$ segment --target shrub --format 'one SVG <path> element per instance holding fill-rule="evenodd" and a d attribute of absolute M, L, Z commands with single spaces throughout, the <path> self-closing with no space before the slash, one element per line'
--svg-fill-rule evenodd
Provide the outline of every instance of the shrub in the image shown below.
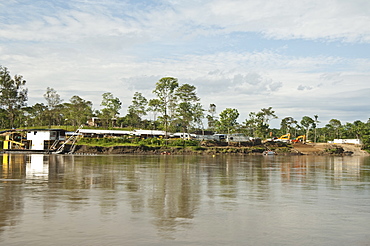
<path fill-rule="evenodd" d="M 168 145 L 173 146 L 199 146 L 199 141 L 193 140 L 189 140 L 177 139 L 175 140 L 170 140 L 168 141 Z"/>
<path fill-rule="evenodd" d="M 197 151 L 204 151 L 206 148 L 199 146 L 192 146 L 192 150 Z"/>

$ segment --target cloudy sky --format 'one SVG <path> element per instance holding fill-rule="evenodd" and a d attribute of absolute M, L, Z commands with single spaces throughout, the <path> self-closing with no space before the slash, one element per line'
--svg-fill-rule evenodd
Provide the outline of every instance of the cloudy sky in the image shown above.
<path fill-rule="evenodd" d="M 160 78 L 169 76 L 178 78 L 180 83 L 194 84 L 206 110 L 212 102 L 216 104 L 218 113 L 226 108 L 237 108 L 240 113 L 239 122 L 243 122 L 250 112 L 257 112 L 262 108 L 272 107 L 280 119 L 272 121 L 272 125 L 278 127 L 282 118 L 291 116 L 298 120 L 306 115 L 312 117 L 317 113 L 322 126 L 334 117 L 343 123 L 358 120 L 366 121 L 370 116 L 370 1 L 366 0 L 219 0 L 8 0 L 0 0 L 0 65 L 7 67 L 12 75 L 23 75 L 29 90 L 29 105 L 46 102 L 43 97 L 47 87 L 53 87 L 66 102 L 75 94 L 94 103 L 94 109 L 99 109 L 103 92 L 111 92 L 123 102 L 122 116 L 126 114 L 127 107 L 131 102 L 134 92 L 140 92 L 149 99 L 154 97 L 152 91 Z"/>

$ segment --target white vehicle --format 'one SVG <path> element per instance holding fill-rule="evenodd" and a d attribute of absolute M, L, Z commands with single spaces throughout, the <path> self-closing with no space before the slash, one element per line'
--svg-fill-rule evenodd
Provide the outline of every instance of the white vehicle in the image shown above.
<path fill-rule="evenodd" d="M 196 138 L 196 135 L 195 134 L 183 133 L 175 133 L 169 136 L 172 138 L 175 138 L 188 139 Z"/>

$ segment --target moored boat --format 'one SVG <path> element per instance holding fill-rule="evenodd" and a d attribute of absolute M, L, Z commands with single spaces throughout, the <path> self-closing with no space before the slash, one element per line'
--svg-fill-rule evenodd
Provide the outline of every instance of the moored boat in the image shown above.
<path fill-rule="evenodd" d="M 276 155 L 276 152 L 271 150 L 267 150 L 263 152 L 263 155 Z"/>

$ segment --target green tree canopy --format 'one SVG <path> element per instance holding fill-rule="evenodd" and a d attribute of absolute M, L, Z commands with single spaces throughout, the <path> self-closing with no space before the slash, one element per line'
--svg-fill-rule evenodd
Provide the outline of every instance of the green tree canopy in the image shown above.
<path fill-rule="evenodd" d="M 153 112 L 154 117 L 153 120 L 154 121 L 156 121 L 157 112 L 161 111 L 160 110 L 161 105 L 161 101 L 158 99 L 150 99 L 148 103 L 148 109 L 146 110 Z"/>
<path fill-rule="evenodd" d="M 72 96 L 69 103 L 65 103 L 65 120 L 70 122 L 74 126 L 79 126 L 86 122 L 92 117 L 93 113 L 92 107 L 92 103 L 91 101 L 87 101 L 76 95 Z"/>
<path fill-rule="evenodd" d="M 63 101 L 60 97 L 60 96 L 57 92 L 57 91 L 52 88 L 48 87 L 47 88 L 46 93 L 43 95 L 45 99 L 47 102 L 47 107 L 51 110 L 53 109 Z"/>
<path fill-rule="evenodd" d="M 133 98 L 132 103 L 128 108 L 128 112 L 134 114 L 135 114 L 141 118 L 143 115 L 147 115 L 147 110 L 148 100 L 141 94 L 143 93 L 135 92 Z"/>
<path fill-rule="evenodd" d="M 282 134 L 291 133 L 291 131 L 298 122 L 292 117 L 287 117 L 283 118 L 280 125 L 280 129 L 282 133 Z"/>
<path fill-rule="evenodd" d="M 269 123 L 271 119 L 276 119 L 277 117 L 274 110 L 272 110 L 272 106 L 268 108 L 262 108 L 259 112 L 255 113 L 256 112 L 250 112 L 249 117 L 249 119 L 246 119 L 245 124 L 244 122 L 246 128 L 248 129 L 253 136 L 264 137 L 265 137 L 268 132 L 269 128 Z"/>
<path fill-rule="evenodd" d="M 45 111 L 45 113 L 49 119 L 48 122 L 49 128 L 52 124 L 56 124 L 56 121 L 60 120 L 60 114 L 61 112 L 57 109 L 59 109 L 63 108 L 59 106 L 63 100 L 60 97 L 56 90 L 52 89 L 54 88 L 47 87 L 46 93 L 43 95 L 45 99 L 47 102 L 47 111 Z"/>
<path fill-rule="evenodd" d="M 204 111 L 200 103 L 198 103 L 199 99 L 196 94 L 196 87 L 188 84 L 184 84 L 180 86 L 175 90 L 175 96 L 177 100 L 176 111 L 176 115 L 177 121 L 179 125 L 184 131 L 189 130 L 189 128 L 192 124 L 199 123 L 203 117 L 203 113 Z"/>
<path fill-rule="evenodd" d="M 126 116 L 124 117 L 125 119 L 121 122 L 125 125 L 130 125 L 134 127 L 138 127 L 142 121 L 141 117 L 144 115 L 147 115 L 147 109 L 148 101 L 141 93 L 137 92 L 135 92 L 133 98 L 132 103 L 128 108 L 128 112 Z"/>
<path fill-rule="evenodd" d="M 49 121 L 47 113 L 47 106 L 42 103 L 37 103 L 32 106 L 25 109 L 27 113 L 27 122 L 26 126 L 34 126 L 47 125 Z"/>
<path fill-rule="evenodd" d="M 210 104 L 209 106 L 208 113 L 206 117 L 208 122 L 208 128 L 211 130 L 213 130 L 215 126 L 216 121 L 217 123 L 216 112 L 216 105 L 214 104 Z"/>
<path fill-rule="evenodd" d="M 220 132 L 226 132 L 229 134 L 233 131 L 238 124 L 237 120 L 239 116 L 239 113 L 237 109 L 227 108 L 226 109 L 222 111 L 219 115 L 218 127 L 217 127 Z"/>
<path fill-rule="evenodd" d="M 339 138 L 340 134 L 340 129 L 342 126 L 341 121 L 337 119 L 331 119 L 328 124 L 331 129 L 332 129 L 334 134 L 333 135 L 337 138 Z"/>
<path fill-rule="evenodd" d="M 108 92 L 102 94 L 103 100 L 102 98 L 101 106 L 105 106 L 106 107 L 102 109 L 99 115 L 100 119 L 101 118 L 104 122 L 105 120 L 107 127 L 110 120 L 111 121 L 113 125 L 113 119 L 114 119 L 119 115 L 119 111 L 121 108 L 122 103 L 121 102 L 118 97 L 114 97 L 112 93 Z"/>
<path fill-rule="evenodd" d="M 21 75 L 16 75 L 12 78 L 7 68 L 0 65 L 0 107 L 4 109 L 7 114 L 7 121 L 3 127 L 15 127 L 16 116 L 20 113 L 21 108 L 25 107 L 28 99 L 27 95 L 28 91 L 25 87 L 26 82 Z"/>
<path fill-rule="evenodd" d="M 165 131 L 167 132 L 168 124 L 171 119 L 173 114 L 175 110 L 176 99 L 175 92 L 176 88 L 179 86 L 177 78 L 169 77 L 164 77 L 159 80 L 156 84 L 156 86 L 153 92 L 157 97 L 158 101 L 155 101 L 159 103 L 157 104 L 155 109 L 162 114 L 162 119 L 165 127 Z"/>
<path fill-rule="evenodd" d="M 306 139 L 309 139 L 309 132 L 311 128 L 315 128 L 316 126 L 315 122 L 311 117 L 307 116 L 303 116 L 300 122 L 301 126 L 304 127 L 305 131 L 306 131 L 305 136 L 306 134 Z"/>

